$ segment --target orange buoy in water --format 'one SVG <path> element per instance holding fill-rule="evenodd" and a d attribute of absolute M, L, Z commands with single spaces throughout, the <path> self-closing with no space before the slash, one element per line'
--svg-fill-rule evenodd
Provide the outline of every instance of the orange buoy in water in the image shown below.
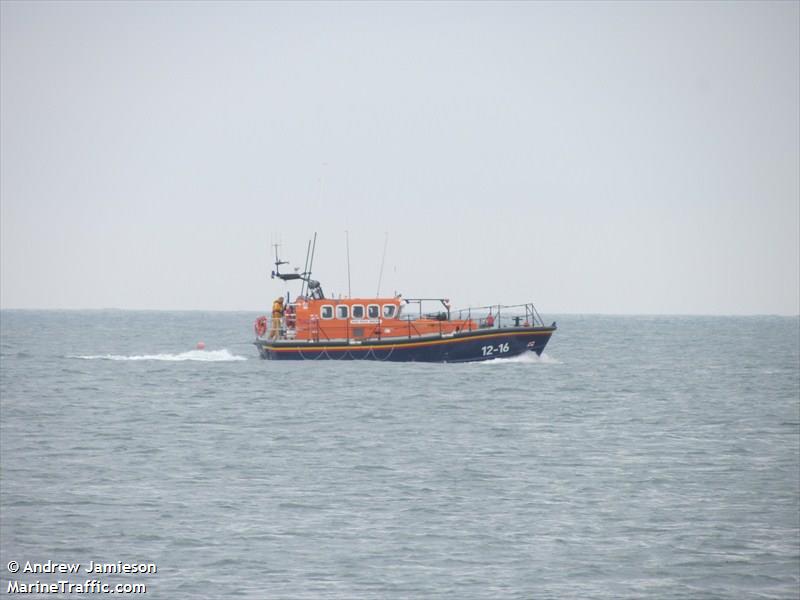
<path fill-rule="evenodd" d="M 196 345 L 196 349 L 200 350 L 204 350 L 205 348 L 205 344 L 203 341 L 199 341 Z"/>

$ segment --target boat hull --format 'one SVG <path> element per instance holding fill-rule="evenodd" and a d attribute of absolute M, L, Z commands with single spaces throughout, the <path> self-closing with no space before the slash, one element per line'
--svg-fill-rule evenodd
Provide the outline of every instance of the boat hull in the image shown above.
<path fill-rule="evenodd" d="M 428 338 L 398 338 L 356 343 L 344 340 L 315 342 L 280 340 L 258 340 L 254 342 L 262 358 L 272 360 L 369 360 L 403 362 L 469 362 L 511 357 L 531 350 L 540 356 L 556 327 L 520 327 L 516 328 L 490 329 L 463 332 L 449 336 L 432 336 Z"/>

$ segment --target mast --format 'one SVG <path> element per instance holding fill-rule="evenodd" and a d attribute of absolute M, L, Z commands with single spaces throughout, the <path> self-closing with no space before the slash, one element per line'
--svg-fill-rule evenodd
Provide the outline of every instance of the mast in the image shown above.
<path fill-rule="evenodd" d="M 308 265 L 309 257 L 311 246 L 311 240 L 308 240 L 307 251 L 305 261 L 303 274 L 307 273 L 308 269 Z M 305 296 L 306 281 L 304 278 L 301 288 L 301 296 Z"/>
<path fill-rule="evenodd" d="M 388 240 L 388 232 L 385 232 L 384 246 L 381 264 L 376 295 L 376 297 L 380 297 L 380 290 L 385 260 L 386 251 Z"/>
<path fill-rule="evenodd" d="M 346 230 L 346 242 L 347 264 L 348 288 L 348 298 L 352 298 L 351 288 L 350 267 L 349 239 L 349 231 Z"/>
<path fill-rule="evenodd" d="M 316 242 L 317 234 L 315 231 L 313 239 L 313 243 L 311 251 L 311 261 L 308 270 L 305 274 L 306 276 L 310 277 L 311 273 L 312 273 Z"/>

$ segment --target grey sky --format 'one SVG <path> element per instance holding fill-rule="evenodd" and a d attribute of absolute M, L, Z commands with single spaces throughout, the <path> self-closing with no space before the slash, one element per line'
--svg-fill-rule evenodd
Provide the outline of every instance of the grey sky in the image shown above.
<path fill-rule="evenodd" d="M 302 267 L 307 238 L 319 231 L 315 273 L 328 293 L 347 293 L 344 230 L 350 230 L 353 295 L 375 294 L 385 231 L 390 235 L 382 291 L 415 296 L 449 296 L 455 305 L 533 300 L 543 313 L 800 313 L 800 4 L 796 2 L 714 3 L 300 3 L 2 3 L 0 94 L 1 233 L 0 304 L 4 307 L 77 308 L 264 309 L 282 287 L 267 278 L 271 238 L 284 241 L 284 257 Z"/>

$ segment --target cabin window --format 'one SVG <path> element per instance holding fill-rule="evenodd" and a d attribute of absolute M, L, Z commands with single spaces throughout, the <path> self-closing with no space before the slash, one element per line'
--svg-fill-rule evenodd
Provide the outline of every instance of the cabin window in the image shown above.
<path fill-rule="evenodd" d="M 322 319 L 333 319 L 333 305 L 323 305 L 320 310 L 320 315 Z"/>
<path fill-rule="evenodd" d="M 385 304 L 387 305 L 383 305 L 383 314 L 385 318 L 392 318 L 395 316 L 396 310 L 396 305 L 390 304 Z"/>
<path fill-rule="evenodd" d="M 379 305 L 373 304 L 369 305 L 368 306 L 368 317 L 371 319 L 375 319 L 379 318 L 380 314 L 380 309 Z"/>
<path fill-rule="evenodd" d="M 363 319 L 364 317 L 364 306 L 362 305 L 353 305 L 352 308 L 352 318 L 355 319 Z"/>
<path fill-rule="evenodd" d="M 337 305 L 336 310 L 336 315 L 338 319 L 347 319 L 349 315 L 349 305 Z"/>

